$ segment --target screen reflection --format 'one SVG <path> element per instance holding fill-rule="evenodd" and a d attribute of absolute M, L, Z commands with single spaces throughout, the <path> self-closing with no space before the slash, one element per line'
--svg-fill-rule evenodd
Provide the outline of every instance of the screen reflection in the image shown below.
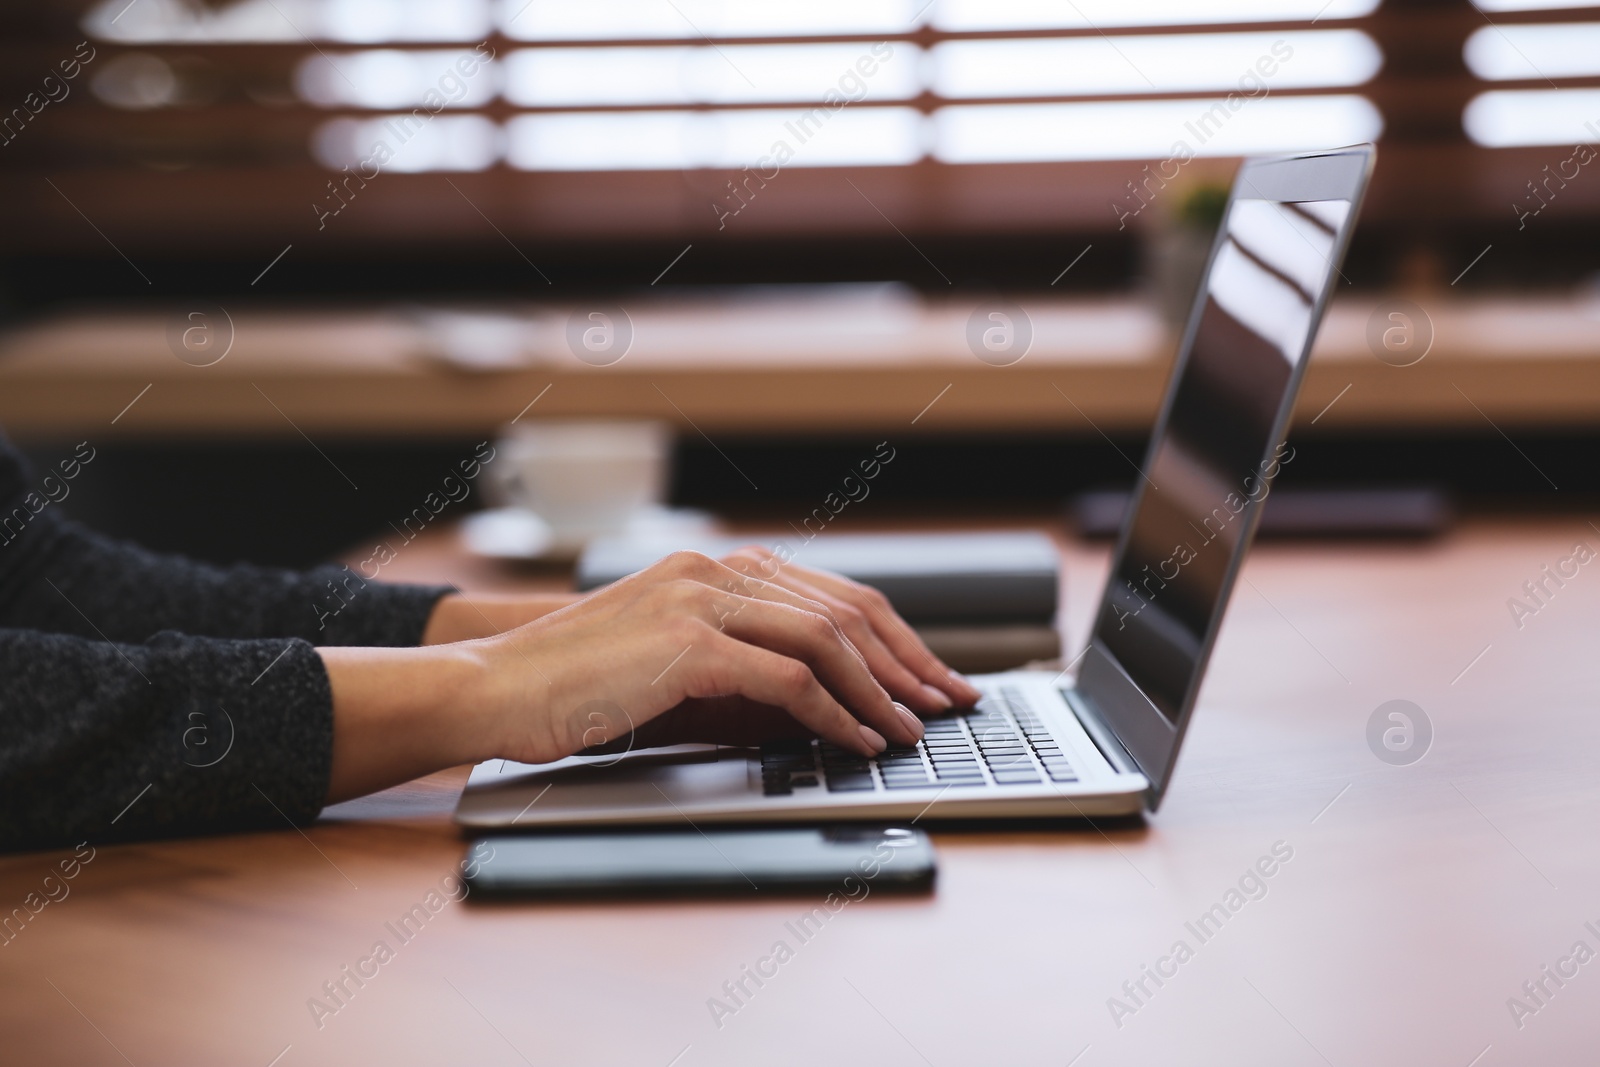
<path fill-rule="evenodd" d="M 1294 456 L 1287 444 L 1270 438 L 1298 361 L 1305 357 L 1316 304 L 1328 283 L 1334 246 L 1351 207 L 1345 200 L 1289 203 L 1257 199 L 1236 199 L 1224 224 L 1225 234 L 1206 281 L 1204 305 L 1188 359 L 1177 382 L 1166 426 L 1144 473 L 1137 510 L 1098 617 L 1095 635 L 1169 721 L 1175 723 L 1195 678 L 1208 631 L 1252 512 L 1266 496 L 1273 478 Z"/>

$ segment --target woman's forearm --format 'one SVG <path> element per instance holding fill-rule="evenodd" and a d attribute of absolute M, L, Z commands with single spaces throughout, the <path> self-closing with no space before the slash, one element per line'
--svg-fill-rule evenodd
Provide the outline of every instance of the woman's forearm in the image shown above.
<path fill-rule="evenodd" d="M 483 703 L 472 697 L 487 669 L 483 652 L 476 643 L 468 642 L 421 648 L 318 648 L 330 681 L 334 715 L 333 753 L 327 802 L 334 803 L 395 785 L 442 769 L 491 757 L 492 737 Z"/>
<path fill-rule="evenodd" d="M 524 625 L 581 599 L 578 594 L 454 594 L 440 598 L 430 614 L 420 648 L 319 648 L 333 693 L 334 745 L 327 801 L 334 803 L 395 785 L 438 770 L 496 756 L 489 700 L 480 694 L 491 670 L 489 652 L 483 642 Z"/>

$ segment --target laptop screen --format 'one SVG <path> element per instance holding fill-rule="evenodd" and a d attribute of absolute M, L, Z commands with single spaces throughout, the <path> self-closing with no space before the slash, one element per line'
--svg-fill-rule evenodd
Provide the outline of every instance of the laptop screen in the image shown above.
<path fill-rule="evenodd" d="M 1229 206 L 1204 286 L 1187 356 L 1170 387 L 1165 426 L 1157 432 L 1135 493 L 1136 504 L 1096 622 L 1094 637 L 1173 726 L 1192 701 L 1239 555 L 1252 527 L 1252 518 L 1278 472 L 1293 461 L 1293 449 L 1276 437 L 1335 267 L 1352 204 L 1347 198 L 1291 202 L 1251 196 L 1251 183 L 1242 179 Z"/>

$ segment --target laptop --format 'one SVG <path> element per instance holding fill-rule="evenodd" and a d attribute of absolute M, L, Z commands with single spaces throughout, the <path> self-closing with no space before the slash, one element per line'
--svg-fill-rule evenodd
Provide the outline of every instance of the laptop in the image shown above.
<path fill-rule="evenodd" d="M 923 741 L 869 758 L 818 741 L 785 741 L 760 748 L 681 746 L 602 756 L 575 756 L 538 767 L 494 760 L 475 767 L 455 813 L 460 824 L 479 829 L 702 823 L 936 820 L 1114 815 L 1156 810 L 1168 786 L 1230 593 L 1274 477 L 1294 458 L 1285 435 L 1310 348 L 1352 230 L 1376 155 L 1370 144 L 1328 152 L 1251 160 L 1240 166 L 1177 356 L 1154 433 L 1116 547 L 1090 638 L 1071 680 L 1064 671 L 1022 670 L 971 678 L 985 695 L 974 709 L 928 720 Z"/>

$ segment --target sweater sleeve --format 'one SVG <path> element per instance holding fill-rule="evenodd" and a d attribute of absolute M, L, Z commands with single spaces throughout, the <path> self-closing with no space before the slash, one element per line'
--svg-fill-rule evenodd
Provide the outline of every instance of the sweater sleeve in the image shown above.
<path fill-rule="evenodd" d="M 156 553 L 94 533 L 74 523 L 60 519 L 51 506 L 48 486 L 66 473 L 44 475 L 32 489 L 18 453 L 0 437 L 0 625 L 119 642 L 141 642 L 162 629 L 212 637 L 246 639 L 297 637 L 316 645 L 406 646 L 419 644 L 433 606 L 450 587 L 383 584 L 343 567 L 324 567 L 301 572 L 241 564 L 221 567 Z M 92 461 L 93 450 L 81 445 L 78 460 Z"/>
<path fill-rule="evenodd" d="M 38 848 L 148 836 L 278 827 L 311 821 L 321 809 L 328 785 L 332 747 L 332 693 L 320 658 L 308 643 L 300 639 L 222 640 L 162 632 L 136 645 L 31 631 L 0 630 L 0 825 L 0 849 Z"/>
<path fill-rule="evenodd" d="M 403 645 L 419 644 L 431 609 L 448 587 L 383 585 L 334 567 L 298 572 L 243 565 L 219 568 L 117 542 L 60 519 L 50 506 L 69 468 L 31 480 L 15 451 L 0 436 L 0 850 L 167 834 L 212 832 L 306 822 L 315 817 L 326 795 L 332 758 L 333 714 L 330 684 L 314 645 Z"/>

